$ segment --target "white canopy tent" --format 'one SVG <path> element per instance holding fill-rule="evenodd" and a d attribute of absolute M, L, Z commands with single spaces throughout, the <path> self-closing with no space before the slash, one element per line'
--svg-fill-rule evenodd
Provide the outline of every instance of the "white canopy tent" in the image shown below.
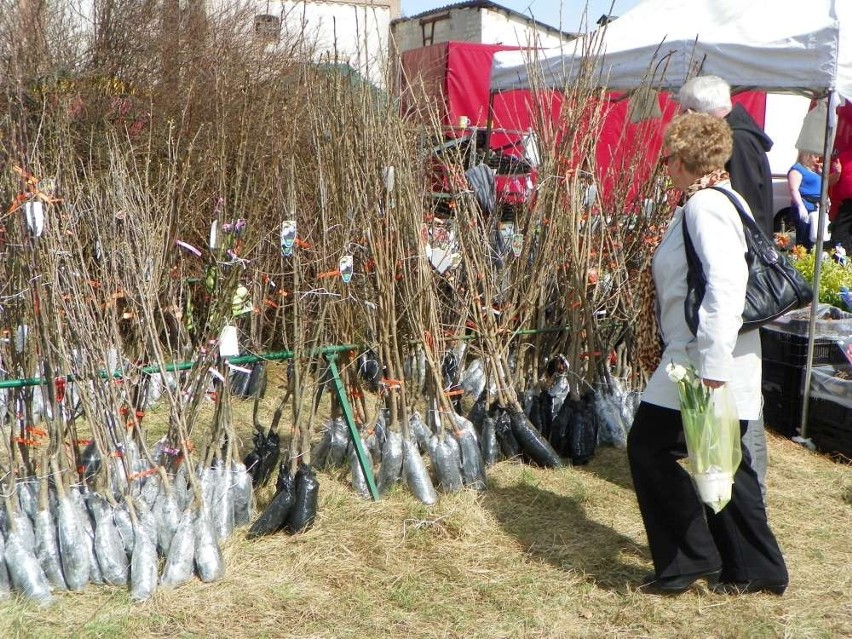
<path fill-rule="evenodd" d="M 828 166 L 836 127 L 836 106 L 840 99 L 852 99 L 852 0 L 812 0 L 804 4 L 797 0 L 646 0 L 595 34 L 589 34 L 557 50 L 527 50 L 498 52 L 494 57 L 490 84 L 492 92 L 522 89 L 565 89 L 587 63 L 592 62 L 592 76 L 601 86 L 627 91 L 644 86 L 675 90 L 696 74 L 722 76 L 733 88 L 797 92 L 828 98 L 823 154 L 824 166 Z M 813 304 L 809 332 L 803 408 L 800 425 L 802 438 L 806 436 L 817 304 Z M 817 241 L 814 251 L 821 255 L 826 218 L 827 183 L 824 179 Z M 814 274 L 814 290 L 819 291 L 820 263 L 817 259 Z"/>
<path fill-rule="evenodd" d="M 653 78 L 653 84 L 660 88 L 677 88 L 696 73 L 721 76 L 733 86 L 775 91 L 782 90 L 827 92 L 831 90 L 852 99 L 852 3 L 848 0 L 812 0 L 804 4 L 798 0 L 646 0 L 605 27 L 601 34 L 590 34 L 559 49 L 506 51 L 495 54 L 491 77 L 491 90 L 529 89 L 532 84 L 541 85 L 530 78 L 531 62 L 537 75 L 552 89 L 564 88 L 576 72 L 585 53 L 601 51 L 597 69 L 602 84 L 617 90 L 633 89 Z M 596 37 L 602 37 L 602 49 L 597 46 Z"/>

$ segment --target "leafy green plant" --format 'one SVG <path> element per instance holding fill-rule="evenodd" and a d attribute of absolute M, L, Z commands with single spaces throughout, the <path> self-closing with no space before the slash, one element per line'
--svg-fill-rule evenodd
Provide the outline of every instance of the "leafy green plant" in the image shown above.
<path fill-rule="evenodd" d="M 820 272 L 819 295 L 819 302 L 829 304 L 840 308 L 844 308 L 839 292 L 842 287 L 852 290 L 852 264 L 841 265 L 833 259 L 833 250 L 829 254 L 829 259 L 823 260 Z M 794 251 L 790 254 L 790 259 L 797 270 L 812 283 L 815 263 L 814 252 Z"/>

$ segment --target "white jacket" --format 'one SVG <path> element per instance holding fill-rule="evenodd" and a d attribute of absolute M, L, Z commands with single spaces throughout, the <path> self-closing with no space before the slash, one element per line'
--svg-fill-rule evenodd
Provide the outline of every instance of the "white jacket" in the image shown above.
<path fill-rule="evenodd" d="M 753 420 L 759 417 L 761 405 L 761 355 L 759 331 L 753 330 L 740 334 L 748 271 L 745 259 L 746 247 L 742 223 L 735 208 L 725 195 L 710 189 L 703 189 L 691 197 L 683 208 L 678 207 L 653 258 L 652 270 L 656 289 L 658 319 L 664 345 L 661 363 L 652 376 L 643 394 L 643 401 L 663 407 L 679 409 L 676 384 L 669 380 L 665 367 L 670 363 L 695 366 L 702 378 L 727 382 L 736 402 L 740 419 Z M 685 321 L 684 302 L 687 290 L 686 276 L 687 266 L 682 229 L 684 216 L 688 221 L 692 243 L 702 264 L 707 283 L 704 297 L 699 312 L 698 336 L 693 335 Z M 731 191 L 729 181 L 716 185 Z M 750 213 L 748 205 L 738 196 L 745 211 Z"/>

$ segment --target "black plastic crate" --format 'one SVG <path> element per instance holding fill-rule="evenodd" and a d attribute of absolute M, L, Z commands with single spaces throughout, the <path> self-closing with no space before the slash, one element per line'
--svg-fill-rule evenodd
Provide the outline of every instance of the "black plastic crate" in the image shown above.
<path fill-rule="evenodd" d="M 786 437 L 792 437 L 797 434 L 801 418 L 802 400 L 800 396 L 783 395 L 777 392 L 764 390 L 763 417 L 765 426 Z"/>
<path fill-rule="evenodd" d="M 808 340 L 806 336 L 761 327 L 760 331 L 762 354 L 764 360 L 799 366 L 805 366 L 807 362 L 807 352 Z M 848 363 L 838 342 L 830 338 L 814 338 L 813 365 L 840 364 Z"/>
<path fill-rule="evenodd" d="M 764 359 L 762 370 L 763 415 L 766 426 L 787 437 L 791 437 L 796 434 L 800 423 L 803 398 L 804 367 L 769 361 Z"/>
<path fill-rule="evenodd" d="M 805 371 L 805 366 L 792 365 L 764 359 L 762 362 L 762 387 L 764 391 L 773 391 L 785 395 L 795 395 L 801 397 L 802 393 Z"/>
<path fill-rule="evenodd" d="M 809 416 L 806 434 L 812 441 L 819 451 L 830 454 L 839 454 L 852 460 L 852 410 L 845 406 L 827 399 L 819 398 L 811 398 L 809 405 Z"/>

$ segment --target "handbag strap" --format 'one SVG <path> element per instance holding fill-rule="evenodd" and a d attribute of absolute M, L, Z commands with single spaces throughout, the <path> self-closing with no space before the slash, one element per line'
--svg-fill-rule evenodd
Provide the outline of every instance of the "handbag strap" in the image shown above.
<path fill-rule="evenodd" d="M 747 263 L 750 267 L 756 256 L 765 266 L 777 263 L 782 257 L 774 243 L 757 224 L 753 217 L 746 213 L 739 199 L 730 191 L 717 187 L 710 187 L 726 196 L 734 206 L 738 213 L 744 228 L 744 233 L 747 250 L 745 257 Z"/>
<path fill-rule="evenodd" d="M 703 270 L 703 266 L 694 247 L 689 231 L 685 211 L 684 209 L 682 220 L 682 231 L 688 268 L 687 273 L 687 278 L 695 277 L 702 282 L 706 282 Z"/>
<path fill-rule="evenodd" d="M 716 186 L 708 187 L 725 195 L 733 205 L 739 216 L 744 229 L 744 234 L 747 247 L 746 260 L 750 264 L 756 253 L 765 264 L 777 262 L 778 254 L 773 242 L 769 239 L 751 216 L 747 214 L 736 196 L 728 190 Z M 696 252 L 689 233 L 685 212 L 682 223 L 687 260 L 689 268 L 694 268 L 703 278 L 703 268 Z"/>

